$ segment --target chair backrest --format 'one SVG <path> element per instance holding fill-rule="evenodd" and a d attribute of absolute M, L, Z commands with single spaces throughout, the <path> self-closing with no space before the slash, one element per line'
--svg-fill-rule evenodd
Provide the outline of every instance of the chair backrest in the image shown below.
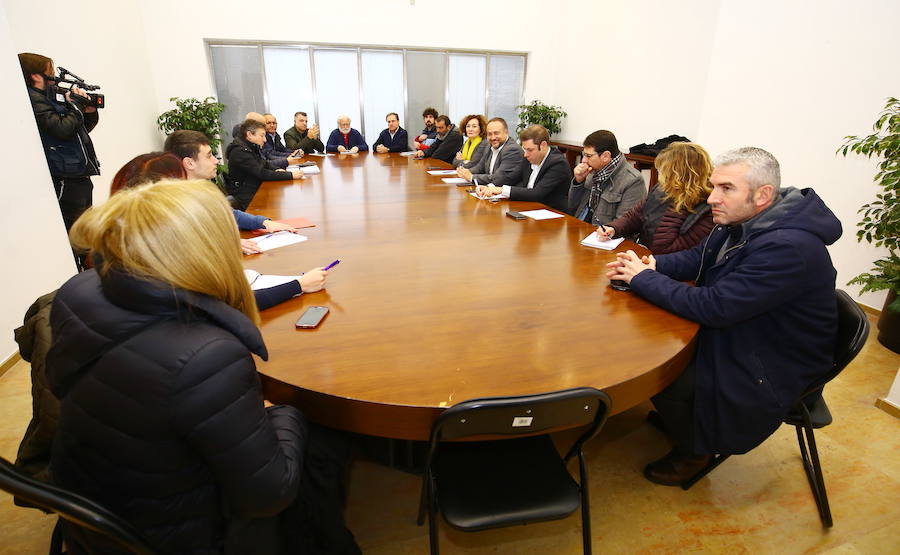
<path fill-rule="evenodd" d="M 570 453 L 596 434 L 608 415 L 611 401 L 605 393 L 593 388 L 583 387 L 553 392 L 523 396 L 474 399 L 461 402 L 445 410 L 437 419 L 432 428 L 429 450 L 429 458 L 439 442 L 483 435 L 535 435 L 549 430 L 571 428 L 590 424 L 588 430 L 577 440 Z"/>
<path fill-rule="evenodd" d="M 805 397 L 811 393 L 820 389 L 839 374 L 858 354 L 865 344 L 869 333 L 870 325 L 866 315 L 856 302 L 843 290 L 835 289 L 838 318 L 838 327 L 834 347 L 834 361 L 830 372 L 823 376 L 807 389 L 801 397 Z"/>
<path fill-rule="evenodd" d="M 81 496 L 63 489 L 31 478 L 18 471 L 13 464 L 0 457 L 0 488 L 34 505 L 56 513 L 61 517 L 77 525 L 108 537 L 125 548 L 139 555 L 150 555 L 158 553 L 133 526 L 103 507 Z"/>

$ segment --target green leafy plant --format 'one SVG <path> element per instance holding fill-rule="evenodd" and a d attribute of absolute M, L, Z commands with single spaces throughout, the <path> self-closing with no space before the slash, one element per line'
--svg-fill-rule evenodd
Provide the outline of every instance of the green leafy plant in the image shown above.
<path fill-rule="evenodd" d="M 219 117 L 225 108 L 224 104 L 217 102 L 215 98 L 209 96 L 202 101 L 196 98 L 183 98 L 173 97 L 169 99 L 176 104 L 176 108 L 163 113 L 157 118 L 158 128 L 167 134 L 177 130 L 192 130 L 202 132 L 208 137 L 213 154 L 218 154 L 218 147 L 221 143 L 220 137 L 221 127 Z"/>
<path fill-rule="evenodd" d="M 519 123 L 516 129 L 517 135 L 526 128 L 531 125 L 540 125 L 546 128 L 551 136 L 561 130 L 560 120 L 568 115 L 560 106 L 549 106 L 538 100 L 534 100 L 529 104 L 525 104 L 517 106 L 519 113 Z"/>
<path fill-rule="evenodd" d="M 875 261 L 872 269 L 853 278 L 849 283 L 861 285 L 863 291 L 892 290 L 897 296 L 887 309 L 893 312 L 900 312 L 900 258 L 897 251 L 900 240 L 900 100 L 892 97 L 887 99 L 885 107 L 873 126 L 873 133 L 864 137 L 846 136 L 844 145 L 837 150 L 844 156 L 851 152 L 871 158 L 875 156 L 881 158 L 874 181 L 884 190 L 877 194 L 875 200 L 862 206 L 859 211 L 863 218 L 857 225 L 857 240 L 871 243 L 878 247 L 886 247 L 889 255 Z"/>

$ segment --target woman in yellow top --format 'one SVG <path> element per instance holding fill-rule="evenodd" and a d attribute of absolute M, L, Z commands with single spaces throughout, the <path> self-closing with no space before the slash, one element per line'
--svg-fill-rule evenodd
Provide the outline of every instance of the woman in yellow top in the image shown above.
<path fill-rule="evenodd" d="M 467 115 L 460 122 L 459 129 L 463 131 L 466 138 L 461 151 L 457 153 L 456 157 L 453 163 L 454 167 L 470 167 L 477 163 L 489 149 L 489 145 L 488 141 L 484 140 L 486 135 L 486 118 L 482 115 Z"/>

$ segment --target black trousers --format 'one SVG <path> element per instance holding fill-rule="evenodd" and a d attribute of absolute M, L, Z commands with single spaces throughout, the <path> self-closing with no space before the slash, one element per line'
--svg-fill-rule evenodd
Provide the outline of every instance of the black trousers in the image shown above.
<path fill-rule="evenodd" d="M 695 424 L 694 409 L 695 385 L 695 368 L 693 360 L 677 379 L 665 389 L 652 398 L 653 403 L 660 415 L 666 431 L 672 440 L 676 449 L 682 454 L 687 456 L 696 455 L 694 444 L 695 436 L 694 428 Z"/>
<path fill-rule="evenodd" d="M 93 184 L 89 177 L 68 178 L 56 177 L 54 175 L 53 180 L 55 191 L 63 218 L 67 233 L 74 223 L 83 212 L 92 205 L 92 194 Z"/>

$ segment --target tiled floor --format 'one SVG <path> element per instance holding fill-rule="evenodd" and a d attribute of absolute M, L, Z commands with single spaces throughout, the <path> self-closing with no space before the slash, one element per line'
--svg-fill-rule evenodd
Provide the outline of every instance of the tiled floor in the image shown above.
<path fill-rule="evenodd" d="M 605 429 L 586 449 L 591 479 L 591 505 L 594 551 L 601 553 L 670 553 L 693 552 L 722 553 L 900 553 L 900 420 L 874 408 L 874 400 L 887 392 L 900 364 L 900 357 L 874 341 L 874 332 L 860 356 L 825 391 L 836 423 L 816 433 L 835 523 L 831 530 L 823 531 L 801 466 L 793 429 L 784 427 L 751 453 L 732 458 L 688 491 L 654 485 L 641 478 L 641 466 L 669 449 L 662 435 L 643 421 L 649 404 L 610 419 Z M 394 555 L 428 553 L 427 529 L 414 525 L 420 485 L 419 478 L 360 459 L 354 463 L 347 520 L 365 554 Z M 448 554 L 564 554 L 581 552 L 580 518 L 577 514 L 559 521 L 465 535 L 441 526 L 441 552 Z M 36 511 L 14 507 L 8 494 L 0 493 L 0 554 L 46 554 L 54 519 Z M 30 381 L 28 364 L 20 363 L 0 378 L 0 456 L 14 458 L 18 442 L 30 418 Z"/>

